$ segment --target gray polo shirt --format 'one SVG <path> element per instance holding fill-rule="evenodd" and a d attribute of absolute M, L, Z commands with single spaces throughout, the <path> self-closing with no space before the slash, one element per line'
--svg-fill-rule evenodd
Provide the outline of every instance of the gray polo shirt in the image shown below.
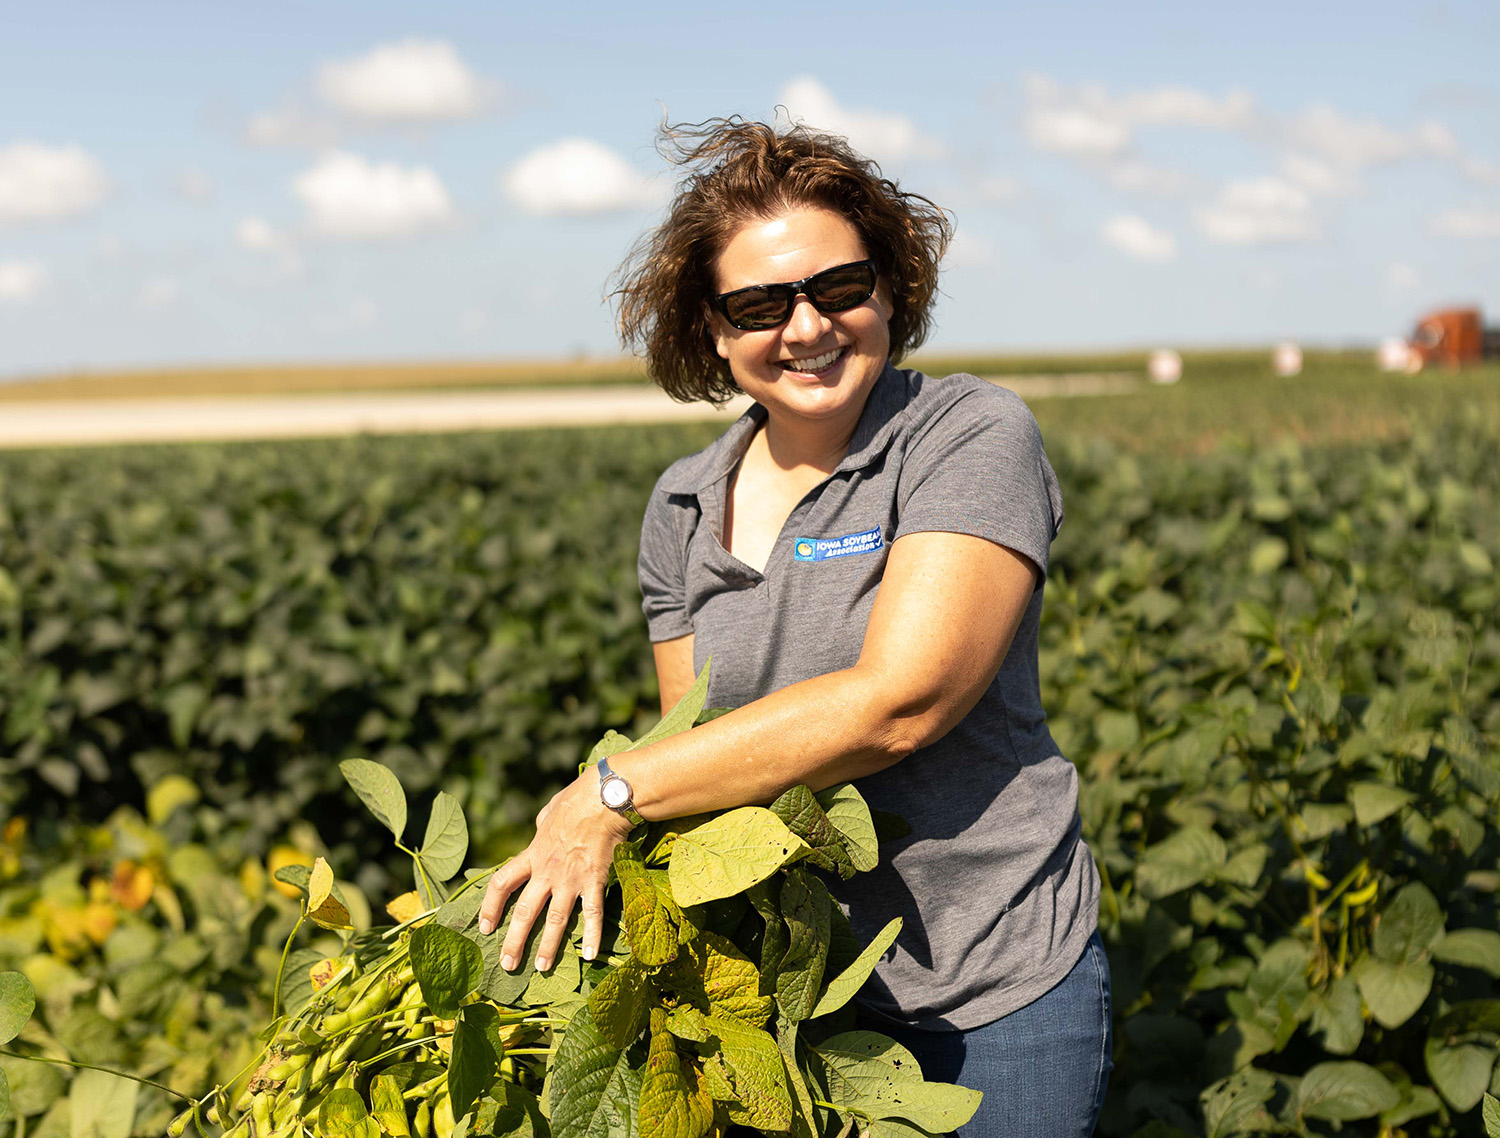
<path fill-rule="evenodd" d="M 670 466 L 652 493 L 643 524 L 639 572 L 652 642 L 694 634 L 695 665 L 713 657 L 709 706 L 737 707 L 802 680 L 855 665 L 891 543 L 908 533 L 938 531 L 980 536 L 1026 555 L 1045 575 L 1050 542 L 1062 520 L 1061 495 L 1035 420 L 1018 396 L 967 374 L 938 379 L 888 365 L 873 387 L 844 460 L 790 514 L 762 574 L 727 553 L 721 541 L 728 479 L 767 412 L 755 405 L 711 446 Z M 883 846 L 880 867 L 833 887 L 861 940 L 868 941 L 893 915 L 904 917 L 904 931 L 861 995 L 870 1011 L 922 1028 L 967 1030 L 992 1021 L 1038 998 L 1068 973 L 1096 925 L 1099 886 L 1096 867 L 1080 835 L 1076 770 L 1053 743 L 1041 707 L 1036 653 L 1043 589 L 1038 585 L 1003 665 L 975 708 L 942 739 L 857 784 L 873 807 L 898 813 L 912 825 L 910 837 Z"/>

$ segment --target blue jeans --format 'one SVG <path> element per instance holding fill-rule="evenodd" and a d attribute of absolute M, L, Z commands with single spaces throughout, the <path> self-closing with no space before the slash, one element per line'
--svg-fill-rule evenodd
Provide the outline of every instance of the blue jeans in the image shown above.
<path fill-rule="evenodd" d="M 994 1022 L 969 1031 L 924 1031 L 872 1023 L 862 1025 L 890 1036 L 914 1053 L 928 1079 L 955 1083 L 984 1092 L 984 1098 L 974 1118 L 958 1132 L 965 1138 L 1086 1138 L 1092 1134 L 1101 1109 L 1112 1064 L 1112 1045 L 1109 968 L 1101 940 L 1096 930 L 1070 973 L 1039 999 Z"/>

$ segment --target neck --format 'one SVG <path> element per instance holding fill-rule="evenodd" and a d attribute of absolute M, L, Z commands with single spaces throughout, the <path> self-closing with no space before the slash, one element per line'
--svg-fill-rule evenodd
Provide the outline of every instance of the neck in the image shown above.
<path fill-rule="evenodd" d="M 771 411 L 762 433 L 767 452 L 776 466 L 787 471 L 812 467 L 826 475 L 832 472 L 847 454 L 863 408 L 863 404 L 851 409 L 852 414 L 833 419 L 809 420 L 794 416 L 781 416 Z"/>

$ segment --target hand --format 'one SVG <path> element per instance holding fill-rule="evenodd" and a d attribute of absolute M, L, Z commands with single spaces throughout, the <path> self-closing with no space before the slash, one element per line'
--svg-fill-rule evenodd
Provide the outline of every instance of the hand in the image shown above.
<path fill-rule="evenodd" d="M 598 769 L 591 767 L 553 798 L 538 814 L 536 835 L 527 848 L 496 871 L 489 882 L 479 912 L 480 933 L 490 935 L 498 925 L 508 899 L 519 889 L 501 953 L 501 967 L 510 972 L 522 966 L 527 937 L 545 905 L 546 921 L 535 965 L 546 972 L 556 960 L 574 904 L 582 899 L 583 925 L 582 958 L 590 961 L 597 955 L 602 937 L 604 891 L 615 847 L 628 836 L 632 825 L 600 802 Z"/>

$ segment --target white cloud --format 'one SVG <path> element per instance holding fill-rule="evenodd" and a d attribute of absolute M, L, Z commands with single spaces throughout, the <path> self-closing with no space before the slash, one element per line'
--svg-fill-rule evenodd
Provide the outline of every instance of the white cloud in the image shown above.
<path fill-rule="evenodd" d="M 0 222 L 54 221 L 89 212 L 101 202 L 109 186 L 101 164 L 79 145 L 52 147 L 30 142 L 19 142 L 0 150 Z"/>
<path fill-rule="evenodd" d="M 1166 262 L 1174 258 L 1177 252 L 1177 240 L 1171 233 L 1154 227 L 1137 215 L 1119 215 L 1106 222 L 1101 231 L 1101 235 L 1106 243 L 1139 260 L 1156 263 Z"/>
<path fill-rule="evenodd" d="M 1027 139 L 1038 149 L 1060 153 L 1085 156 L 1113 156 L 1128 150 L 1133 140 L 1129 126 L 1087 108 L 1038 108 L 1028 111 L 1023 124 Z"/>
<path fill-rule="evenodd" d="M 1228 244 L 1260 244 L 1314 240 L 1318 235 L 1318 226 L 1311 207 L 1311 199 L 1306 190 L 1280 178 L 1263 177 L 1255 180 L 1232 182 L 1223 187 L 1214 203 L 1197 211 L 1196 218 L 1199 228 L 1211 241 Z"/>
<path fill-rule="evenodd" d="M 142 308 L 153 310 L 165 308 L 175 303 L 180 295 L 180 285 L 174 278 L 162 277 L 150 281 L 143 285 L 138 294 L 138 302 Z"/>
<path fill-rule="evenodd" d="M 1111 164 L 1106 171 L 1106 177 L 1115 188 L 1123 191 L 1161 197 L 1170 197 L 1183 193 L 1191 185 L 1191 179 L 1183 171 L 1157 166 L 1138 160 L 1127 160 Z"/>
<path fill-rule="evenodd" d="M 1494 186 L 1500 186 L 1500 164 L 1493 163 L 1472 157 L 1465 157 L 1460 160 L 1460 169 L 1464 177 L 1481 185 Z"/>
<path fill-rule="evenodd" d="M 1286 127 L 1286 133 L 1293 146 L 1340 167 L 1356 170 L 1366 166 L 1425 156 L 1454 157 L 1460 150 L 1450 130 L 1438 122 L 1425 122 L 1409 131 L 1394 130 L 1374 119 L 1353 119 L 1327 104 L 1317 104 L 1296 116 Z"/>
<path fill-rule="evenodd" d="M 995 175 L 982 178 L 974 189 L 980 200 L 993 204 L 1006 204 L 1021 198 L 1026 193 L 1026 187 L 1016 178 L 1005 175 Z"/>
<path fill-rule="evenodd" d="M 478 114 L 490 99 L 492 86 L 480 80 L 461 59 L 451 43 L 414 38 L 378 46 L 358 58 L 327 61 L 319 67 L 316 84 L 319 95 L 330 105 L 353 117 L 380 123 L 407 124 L 467 118 Z"/>
<path fill-rule="evenodd" d="M 1284 155 L 1281 165 L 1281 176 L 1311 193 L 1329 197 L 1347 196 L 1359 192 L 1358 182 L 1347 168 L 1341 168 L 1321 159 L 1295 152 Z"/>
<path fill-rule="evenodd" d="M 0 261 L 0 302 L 23 303 L 37 298 L 47 287 L 49 279 L 46 269 L 39 261 Z"/>
<path fill-rule="evenodd" d="M 545 216 L 575 216 L 612 213 L 655 206 L 663 200 L 665 187 L 643 176 L 615 152 L 592 140 L 575 138 L 560 141 L 534 150 L 522 158 L 503 178 L 503 189 L 524 212 Z"/>
<path fill-rule="evenodd" d="M 816 78 L 804 76 L 792 80 L 783 87 L 779 99 L 793 121 L 801 121 L 810 128 L 844 136 L 856 150 L 877 160 L 898 160 L 910 157 L 936 157 L 944 151 L 940 144 L 922 134 L 908 115 L 853 109 L 840 105 L 829 90 Z"/>
<path fill-rule="evenodd" d="M 252 145 L 267 147 L 288 147 L 302 149 L 319 149 L 333 144 L 337 138 L 337 131 L 333 124 L 308 114 L 305 110 L 293 104 L 277 110 L 258 113 L 246 121 L 243 131 L 243 140 Z"/>
<path fill-rule="evenodd" d="M 1439 236 L 1463 239 L 1491 239 L 1500 238 L 1500 209 L 1477 206 L 1470 208 L 1453 208 L 1445 211 L 1433 218 L 1430 224 L 1431 232 Z"/>
<path fill-rule="evenodd" d="M 207 202 L 212 198 L 214 191 L 213 182 L 205 172 L 195 166 L 185 166 L 179 170 L 174 181 L 174 189 L 177 194 L 187 200 L 197 202 Z"/>
<path fill-rule="evenodd" d="M 406 236 L 449 223 L 455 215 L 448 193 L 437 175 L 427 166 L 403 167 L 395 163 L 373 163 L 359 155 L 335 151 L 324 155 L 316 165 L 293 180 L 293 191 L 307 208 L 312 230 L 324 236 L 346 239 L 380 239 Z"/>
<path fill-rule="evenodd" d="M 279 236 L 276 230 L 262 218 L 251 216 L 240 219 L 235 228 L 235 238 L 241 248 L 254 251 L 270 250 L 276 247 Z"/>
<path fill-rule="evenodd" d="M 1233 90 L 1220 99 L 1188 87 L 1164 86 L 1114 95 L 1097 83 L 1069 87 L 1046 76 L 1033 73 L 1022 79 L 1027 104 L 1022 123 L 1026 136 L 1036 148 L 1081 157 L 1114 157 L 1126 153 L 1133 146 L 1135 129 L 1144 126 L 1193 126 L 1206 129 L 1230 131 L 1248 129 L 1257 119 L 1253 98 L 1247 91 Z"/>

